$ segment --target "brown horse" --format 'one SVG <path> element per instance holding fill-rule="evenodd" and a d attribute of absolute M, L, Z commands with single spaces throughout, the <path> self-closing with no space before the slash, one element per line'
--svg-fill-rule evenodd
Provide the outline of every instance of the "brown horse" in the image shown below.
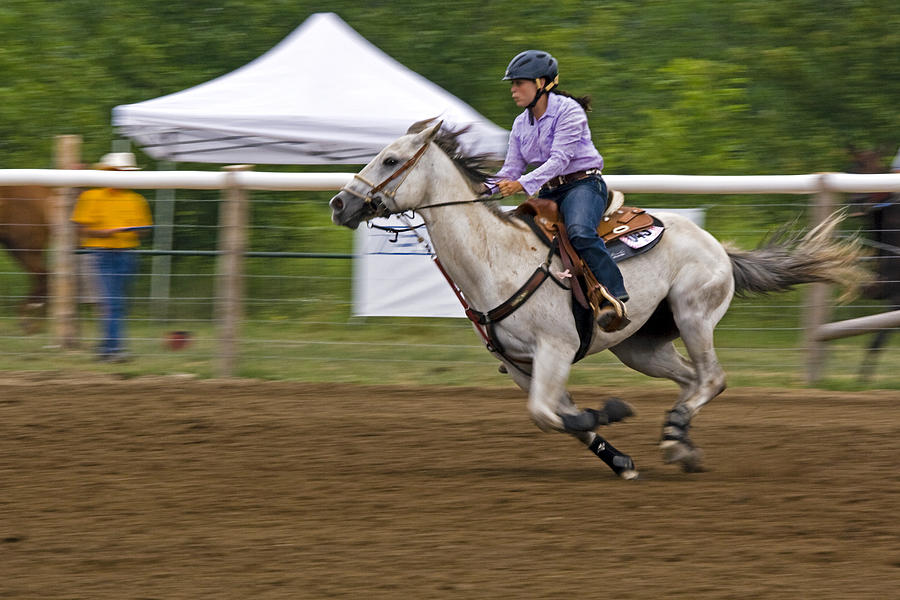
<path fill-rule="evenodd" d="M 24 328 L 30 332 L 36 329 L 34 317 L 39 315 L 45 308 L 48 292 L 48 271 L 45 253 L 50 241 L 51 234 L 49 216 L 49 206 L 53 191 L 49 188 L 36 186 L 18 186 L 16 187 L 0 187 L 0 244 L 6 247 L 14 258 L 19 262 L 30 275 L 31 285 L 27 296 L 21 304 L 19 311 Z"/>
<path fill-rule="evenodd" d="M 882 192 L 878 193 L 853 195 L 850 200 L 852 214 L 862 217 L 866 224 L 868 242 L 874 253 L 874 270 L 877 276 L 875 280 L 863 289 L 863 293 L 867 298 L 886 301 L 888 310 L 900 310 L 900 194 Z M 881 151 L 850 149 L 854 165 L 853 171 L 860 173 L 883 173 L 888 171 Z M 878 357 L 891 333 L 889 328 L 876 333 L 860 368 L 860 379 L 865 382 L 870 379 L 874 371 Z"/>

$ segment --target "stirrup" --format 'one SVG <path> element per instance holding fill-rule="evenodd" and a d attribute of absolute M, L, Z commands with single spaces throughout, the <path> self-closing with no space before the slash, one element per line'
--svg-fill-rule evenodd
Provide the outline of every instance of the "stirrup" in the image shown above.
<path fill-rule="evenodd" d="M 623 329 L 630 324 L 630 320 L 627 315 L 624 304 L 617 300 L 615 302 L 616 306 L 607 302 L 598 310 L 597 317 L 597 322 L 599 326 L 604 332 L 611 333 Z"/>
<path fill-rule="evenodd" d="M 612 295 L 605 286 L 600 285 L 598 291 L 602 297 L 602 301 L 595 316 L 598 324 L 603 331 L 610 333 L 621 330 L 631 323 L 627 315 L 627 311 L 624 302 Z"/>

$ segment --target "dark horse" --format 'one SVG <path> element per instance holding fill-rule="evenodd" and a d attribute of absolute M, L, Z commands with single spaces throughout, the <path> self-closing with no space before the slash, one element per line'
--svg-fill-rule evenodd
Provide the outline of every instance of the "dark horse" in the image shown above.
<path fill-rule="evenodd" d="M 862 217 L 866 223 L 866 244 L 872 247 L 874 255 L 874 270 L 877 276 L 875 280 L 863 289 L 864 296 L 871 299 L 887 301 L 887 310 L 900 310 L 900 194 L 885 192 L 869 194 L 860 194 L 850 197 L 852 215 Z M 878 357 L 891 333 L 891 329 L 884 329 L 876 333 L 860 368 L 860 379 L 866 382 L 870 379 L 874 371 Z M 864 173 L 883 173 L 887 171 L 880 153 L 874 150 L 851 150 L 855 172 Z"/>
<path fill-rule="evenodd" d="M 0 187 L 0 242 L 23 267 L 30 275 L 30 288 L 26 297 L 20 306 L 19 312 L 25 331 L 33 331 L 36 327 L 32 319 L 45 308 L 48 292 L 48 271 L 45 253 L 50 241 L 49 204 L 52 194 L 52 189 L 38 186 L 18 186 L 16 187 Z"/>

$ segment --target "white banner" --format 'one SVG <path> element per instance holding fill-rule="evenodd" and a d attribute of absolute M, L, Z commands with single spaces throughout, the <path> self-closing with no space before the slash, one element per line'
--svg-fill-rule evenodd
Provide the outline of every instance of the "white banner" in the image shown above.
<path fill-rule="evenodd" d="M 396 217 L 373 219 L 371 224 L 397 230 L 393 232 L 360 225 L 355 234 L 355 253 L 353 280 L 353 315 L 358 316 L 457 317 L 465 317 L 462 307 L 444 277 L 433 263 L 432 256 L 425 244 L 418 243 L 417 235 L 428 241 L 428 234 L 419 215 L 409 221 L 412 226 L 420 226 L 413 232 L 404 230 L 408 225 Z"/>
<path fill-rule="evenodd" d="M 462 307 L 446 280 L 435 265 L 425 244 L 418 242 L 417 235 L 428 241 L 428 233 L 418 215 L 408 223 L 413 226 L 420 226 L 413 232 L 405 230 L 408 224 L 395 217 L 371 220 L 373 225 L 394 230 L 388 231 L 362 225 L 355 231 L 353 282 L 353 316 L 454 317 L 465 317 Z M 702 227 L 704 223 L 704 208 L 687 209 L 657 209 L 658 212 L 669 212 L 682 214 Z"/>

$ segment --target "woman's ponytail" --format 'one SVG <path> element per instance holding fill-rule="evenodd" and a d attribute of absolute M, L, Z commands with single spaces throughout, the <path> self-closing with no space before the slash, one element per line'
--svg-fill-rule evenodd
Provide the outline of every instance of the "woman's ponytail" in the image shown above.
<path fill-rule="evenodd" d="M 592 99 L 590 95 L 587 95 L 578 97 L 574 96 L 568 92 L 554 88 L 549 92 L 573 99 L 582 107 L 585 112 L 589 112 L 593 109 L 591 107 Z"/>

